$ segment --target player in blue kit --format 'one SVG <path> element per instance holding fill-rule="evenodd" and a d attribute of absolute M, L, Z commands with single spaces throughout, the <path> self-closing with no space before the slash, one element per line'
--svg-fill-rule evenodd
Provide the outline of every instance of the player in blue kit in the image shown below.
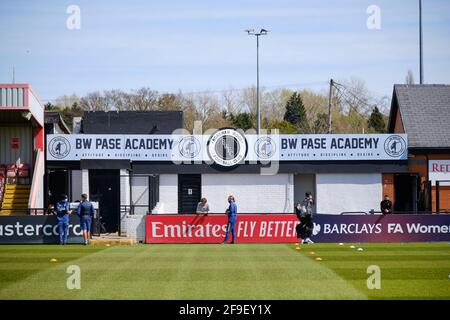
<path fill-rule="evenodd" d="M 57 202 L 56 207 L 56 214 L 58 222 L 59 232 L 59 242 L 62 246 L 63 245 L 67 244 L 68 236 L 69 218 L 69 214 L 70 206 L 67 195 L 62 195 L 62 197 L 61 201 Z"/>
<path fill-rule="evenodd" d="M 235 229 L 237 218 L 237 206 L 235 202 L 235 199 L 231 194 L 228 198 L 229 206 L 226 212 L 228 216 L 227 230 L 225 238 L 222 244 L 226 244 L 230 233 L 231 231 L 232 237 L 232 242 L 230 243 L 234 244 L 236 239 L 236 234 Z"/>
<path fill-rule="evenodd" d="M 78 216 L 80 217 L 80 221 L 81 229 L 83 232 L 84 245 L 87 245 L 89 242 L 92 219 L 93 215 L 94 217 L 94 212 L 95 212 L 93 204 L 87 200 L 87 194 L 82 194 L 81 197 L 81 201 L 78 207 L 77 212 Z"/>

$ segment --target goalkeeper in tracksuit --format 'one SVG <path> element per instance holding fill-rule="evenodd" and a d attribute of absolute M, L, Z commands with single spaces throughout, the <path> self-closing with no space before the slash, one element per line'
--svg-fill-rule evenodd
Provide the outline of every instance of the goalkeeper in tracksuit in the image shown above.
<path fill-rule="evenodd" d="M 300 239 L 302 244 L 307 244 L 307 243 L 311 244 L 314 242 L 310 238 L 312 234 L 313 228 L 313 222 L 312 218 L 313 212 L 313 203 L 314 205 L 313 198 L 311 192 L 307 192 L 305 195 L 305 199 L 300 203 L 298 203 L 295 209 L 297 216 L 301 223 L 296 227 L 297 234 Z"/>

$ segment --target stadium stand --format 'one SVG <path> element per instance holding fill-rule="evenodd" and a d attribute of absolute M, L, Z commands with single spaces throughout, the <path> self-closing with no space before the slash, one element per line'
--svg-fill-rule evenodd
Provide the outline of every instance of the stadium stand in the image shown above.
<path fill-rule="evenodd" d="M 27 214 L 28 203 L 30 195 L 30 184 L 22 182 L 28 182 L 29 174 L 29 166 L 26 164 L 11 164 L 7 165 L 0 165 L 0 206 L 2 210 L 0 210 L 0 215 L 8 215 L 12 214 L 16 215 Z"/>

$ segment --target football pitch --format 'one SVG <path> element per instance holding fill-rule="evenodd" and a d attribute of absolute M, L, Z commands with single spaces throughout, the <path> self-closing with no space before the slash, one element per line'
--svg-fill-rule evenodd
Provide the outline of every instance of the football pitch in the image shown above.
<path fill-rule="evenodd" d="M 228 299 L 281 299 L 285 300 L 324 299 L 450 299 L 450 243 L 398 243 L 394 244 L 323 244 L 304 245 L 297 251 L 294 244 L 245 244 L 227 245 L 173 244 L 165 245 L 103 246 L 9 245 L 0 246 L 0 299 Z M 380 271 L 380 289 L 368 289 L 367 279 L 373 275 L 367 272 L 368 266 L 377 266 Z M 68 289 L 67 282 L 72 283 L 74 274 L 66 272 L 69 266 L 78 266 L 80 271 L 80 289 Z M 364 251 L 357 251 L 360 246 Z"/>

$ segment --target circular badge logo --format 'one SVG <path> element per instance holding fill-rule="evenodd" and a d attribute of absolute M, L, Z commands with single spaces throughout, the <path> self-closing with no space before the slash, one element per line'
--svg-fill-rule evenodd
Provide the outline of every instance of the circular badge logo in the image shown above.
<path fill-rule="evenodd" d="M 398 157 L 402 155 L 405 152 L 406 148 L 406 143 L 402 137 L 397 135 L 395 135 L 390 137 L 385 141 L 384 148 L 387 154 L 392 157 Z"/>
<path fill-rule="evenodd" d="M 178 147 L 180 155 L 184 157 L 185 158 L 191 159 L 195 157 L 200 153 L 201 147 L 200 141 L 198 139 L 191 135 L 192 136 L 187 136 L 182 138 L 179 142 Z"/>
<path fill-rule="evenodd" d="M 65 158 L 69 153 L 70 151 L 70 144 L 68 140 L 66 138 L 62 137 L 56 137 L 51 140 L 49 144 L 49 151 L 50 153 L 54 158 L 61 159 Z"/>
<path fill-rule="evenodd" d="M 268 137 L 261 137 L 256 141 L 255 146 L 255 152 L 259 158 L 264 159 L 268 159 L 272 157 L 275 153 L 276 149 L 276 145 L 272 138 Z"/>
<path fill-rule="evenodd" d="M 233 129 L 221 129 L 215 133 L 211 136 L 208 142 L 208 152 L 211 159 L 216 163 L 222 166 L 230 167 L 235 165 L 239 163 L 244 160 L 247 153 L 247 142 L 244 136 L 237 131 Z"/>

